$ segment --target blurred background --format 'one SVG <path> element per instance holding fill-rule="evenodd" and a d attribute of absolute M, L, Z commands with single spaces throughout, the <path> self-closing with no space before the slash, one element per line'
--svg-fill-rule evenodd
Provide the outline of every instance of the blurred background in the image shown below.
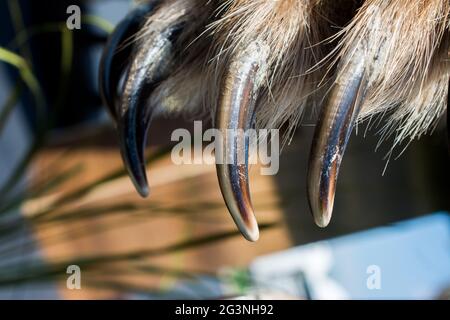
<path fill-rule="evenodd" d="M 389 140 L 376 149 L 379 138 L 376 127 L 364 135 L 364 124 L 352 137 L 340 172 L 333 219 L 328 228 L 320 229 L 313 223 L 306 200 L 306 167 L 315 120 L 307 115 L 290 143 L 282 151 L 279 174 L 261 177 L 258 165 L 251 167 L 250 188 L 261 231 L 260 241 L 252 244 L 244 240 L 236 230 L 221 197 L 214 165 L 174 165 L 170 158 L 170 132 L 179 127 L 193 128 L 192 121 L 181 119 L 158 119 L 150 130 L 148 154 L 148 172 L 152 195 L 147 199 L 139 198 L 123 168 L 113 123 L 102 105 L 97 86 L 98 68 L 101 52 L 108 35 L 133 5 L 130 0 L 18 0 L 0 0 L 0 299 L 101 299 L 213 298 L 232 297 L 262 298 L 273 297 L 309 299 L 348 298 L 390 298 L 423 299 L 448 298 L 450 282 L 450 242 L 448 145 L 443 123 L 431 135 L 413 142 L 399 158 L 392 157 L 387 165 L 385 157 L 390 147 Z M 78 4 L 82 13 L 81 29 L 72 31 L 66 28 L 67 8 Z M 68 285 L 68 268 L 73 264 L 81 269 L 81 290 Z"/>

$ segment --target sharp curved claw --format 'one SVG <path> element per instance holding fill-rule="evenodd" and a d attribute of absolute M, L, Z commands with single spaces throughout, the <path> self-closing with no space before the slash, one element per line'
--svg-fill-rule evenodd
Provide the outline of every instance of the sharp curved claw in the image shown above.
<path fill-rule="evenodd" d="M 139 47 L 132 56 L 132 62 L 128 73 L 125 80 L 124 89 L 119 105 L 118 116 L 118 123 L 119 141 L 121 148 L 121 154 L 134 185 L 141 196 L 146 197 L 149 193 L 145 167 L 145 162 L 144 155 L 146 143 L 147 132 L 152 118 L 157 112 L 157 107 L 149 101 L 149 97 L 157 85 L 168 76 L 173 58 L 173 45 L 182 28 L 182 24 L 170 24 L 161 32 L 154 36 L 148 37 Z"/>
<path fill-rule="evenodd" d="M 340 78 L 336 82 L 327 102 L 321 112 L 318 123 L 315 130 L 309 162 L 307 183 L 309 204 L 316 224 L 320 227 L 325 227 L 329 224 L 332 214 L 337 177 L 343 155 L 356 119 L 360 110 L 362 100 L 366 90 L 366 83 L 364 75 L 364 62 L 363 58 L 357 58 L 346 64 Z"/>
<path fill-rule="evenodd" d="M 245 238 L 250 241 L 256 241 L 259 237 L 259 230 L 252 206 L 248 182 L 248 153 L 249 143 L 248 138 L 242 137 L 241 133 L 252 127 L 254 121 L 255 107 L 258 92 L 262 85 L 266 71 L 266 59 L 268 50 L 265 46 L 257 42 L 253 42 L 233 59 L 225 77 L 225 82 L 216 116 L 216 126 L 222 132 L 223 140 L 221 147 L 222 162 L 216 165 L 219 184 L 224 200 L 237 226 Z M 237 139 L 243 142 L 243 146 L 238 143 Z M 243 159 L 243 164 L 238 160 Z"/>
<path fill-rule="evenodd" d="M 128 66 L 127 62 L 132 51 L 132 47 L 131 43 L 135 34 L 137 33 L 145 17 L 152 13 L 157 3 L 157 0 L 139 5 L 130 12 L 116 27 L 109 37 L 102 54 L 99 70 L 99 89 L 103 102 L 108 108 L 114 119 L 117 120 L 117 95 L 119 83 L 121 78 Z"/>

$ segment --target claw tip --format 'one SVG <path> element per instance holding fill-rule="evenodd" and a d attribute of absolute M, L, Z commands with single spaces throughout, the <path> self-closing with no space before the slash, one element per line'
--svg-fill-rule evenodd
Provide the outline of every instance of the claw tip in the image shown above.
<path fill-rule="evenodd" d="M 317 214 L 314 214 L 314 220 L 317 226 L 321 228 L 323 228 L 327 227 L 330 222 L 331 218 L 331 212 L 333 211 L 327 208 L 324 208 L 321 213 Z"/>
<path fill-rule="evenodd" d="M 332 215 L 334 203 L 335 188 L 329 185 L 329 180 L 326 180 L 328 183 L 323 184 L 319 184 L 319 190 L 318 190 L 311 186 L 311 179 L 310 179 L 309 194 L 308 199 L 312 214 L 315 222 L 317 226 L 323 228 L 327 227 L 330 222 Z M 334 177 L 331 181 L 335 181 Z M 326 191 L 322 190 L 325 189 Z"/>
<path fill-rule="evenodd" d="M 257 224 L 256 222 L 252 224 L 252 226 L 247 227 L 245 232 L 242 232 L 244 236 L 248 241 L 252 242 L 256 242 L 259 238 L 259 229 Z"/>
<path fill-rule="evenodd" d="M 146 198 L 149 196 L 149 189 L 147 185 L 143 186 L 141 186 L 137 187 L 137 190 L 141 197 Z"/>

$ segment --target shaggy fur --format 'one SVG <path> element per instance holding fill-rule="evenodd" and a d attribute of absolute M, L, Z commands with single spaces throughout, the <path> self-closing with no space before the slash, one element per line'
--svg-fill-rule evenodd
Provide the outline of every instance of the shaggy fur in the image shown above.
<path fill-rule="evenodd" d="M 206 110 L 214 114 L 223 84 L 223 77 L 231 60 L 252 41 L 263 41 L 270 49 L 265 85 L 258 98 L 256 119 L 258 127 L 277 128 L 287 123 L 290 134 L 296 128 L 305 109 L 320 105 L 333 80 L 341 77 L 342 61 L 350 61 L 358 47 L 364 52 L 367 92 L 358 120 L 370 119 L 377 114 L 388 114 L 388 120 L 381 130 L 382 139 L 393 133 L 395 146 L 405 139 L 413 139 L 432 129 L 445 111 L 449 77 L 449 25 L 450 5 L 448 0 L 365 0 L 355 14 L 356 1 L 350 0 L 166 0 L 172 9 L 158 12 L 149 18 L 137 40 L 147 37 L 147 30 L 154 31 L 159 19 L 167 19 L 177 15 L 186 15 L 186 19 L 194 22 L 183 34 L 171 77 L 162 83 L 149 98 L 168 113 L 179 113 L 190 116 Z"/>
<path fill-rule="evenodd" d="M 449 65 L 447 56 L 449 41 L 449 19 L 450 3 L 446 0 L 408 1 L 390 0 L 366 0 L 350 24 L 341 33 L 342 37 L 336 49 L 337 58 L 341 60 L 350 60 L 357 47 L 363 46 L 365 58 L 365 68 L 368 81 L 367 93 L 358 120 L 370 119 L 374 114 L 389 113 L 388 122 L 382 129 L 382 139 L 394 132 L 394 147 L 406 138 L 413 139 L 433 128 L 436 122 L 445 111 L 449 70 Z"/>
<path fill-rule="evenodd" d="M 210 69 L 209 82 L 213 84 L 210 88 L 210 102 L 213 106 L 221 89 L 221 80 L 230 60 L 243 48 L 253 41 L 263 42 L 269 49 L 267 60 L 268 70 L 265 76 L 265 85 L 258 99 L 256 119 L 258 127 L 271 128 L 278 128 L 288 120 L 290 129 L 294 129 L 298 123 L 306 106 L 315 104 L 321 91 L 318 85 L 322 77 L 321 70 L 308 71 L 324 57 L 325 49 L 318 45 L 330 32 L 327 19 L 330 15 L 330 8 L 323 1 L 313 0 L 290 0 L 280 1 L 250 0 L 226 1 L 224 6 L 222 18 L 215 22 L 210 27 L 214 35 L 214 46 L 212 52 L 214 69 Z"/>

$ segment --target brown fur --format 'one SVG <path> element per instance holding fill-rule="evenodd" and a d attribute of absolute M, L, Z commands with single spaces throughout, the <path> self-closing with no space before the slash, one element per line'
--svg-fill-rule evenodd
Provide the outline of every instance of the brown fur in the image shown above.
<path fill-rule="evenodd" d="M 388 122 L 382 129 L 382 138 L 395 133 L 394 147 L 406 138 L 413 139 L 432 129 L 445 110 L 449 73 L 449 25 L 450 5 L 448 0 L 365 0 L 357 13 L 353 14 L 354 0 L 315 0 L 166 0 L 173 3 L 173 11 L 161 12 L 149 18 L 140 36 L 145 38 L 147 30 L 155 30 L 154 25 L 165 15 L 180 14 L 180 8 L 194 7 L 188 15 L 195 22 L 181 41 L 176 70 L 169 79 L 162 83 L 151 98 L 161 104 L 170 113 L 192 114 L 204 110 L 215 112 L 224 73 L 231 59 L 250 42 L 256 39 L 263 41 L 270 49 L 265 86 L 258 98 L 257 123 L 259 127 L 277 128 L 288 122 L 290 131 L 295 129 L 305 109 L 320 103 L 330 84 L 328 80 L 339 76 L 341 68 L 338 62 L 350 59 L 359 45 L 364 50 L 368 91 L 358 120 L 370 119 L 376 114 L 389 114 Z M 344 29 L 339 29 L 340 25 L 346 22 L 342 10 L 353 17 Z M 331 53 L 330 43 L 335 46 Z"/>
<path fill-rule="evenodd" d="M 343 36 L 336 49 L 337 59 L 350 59 L 356 47 L 362 46 L 364 51 L 368 91 L 358 120 L 370 119 L 374 114 L 389 113 L 388 121 L 382 130 L 382 139 L 393 132 L 395 136 L 394 147 L 406 138 L 414 139 L 433 127 L 445 110 L 449 66 L 447 56 L 449 31 L 448 30 L 450 3 L 446 0 L 408 1 L 390 0 L 367 0 L 348 26 L 342 32 Z"/>

